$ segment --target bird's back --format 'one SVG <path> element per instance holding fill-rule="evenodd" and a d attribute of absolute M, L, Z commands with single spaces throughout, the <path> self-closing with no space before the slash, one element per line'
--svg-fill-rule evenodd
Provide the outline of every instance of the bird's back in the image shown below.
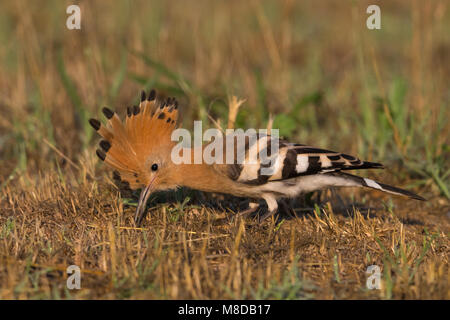
<path fill-rule="evenodd" d="M 299 144 L 290 143 L 277 137 L 266 135 L 255 134 L 242 136 L 230 135 L 225 136 L 224 153 L 231 152 L 232 156 L 229 154 L 223 156 L 223 164 L 214 164 L 216 169 L 232 180 L 247 185 L 262 185 L 271 182 L 287 180 L 302 176 L 309 176 L 346 170 L 377 168 L 384 168 L 381 164 L 361 160 L 356 157 L 347 154 L 313 147 Z"/>

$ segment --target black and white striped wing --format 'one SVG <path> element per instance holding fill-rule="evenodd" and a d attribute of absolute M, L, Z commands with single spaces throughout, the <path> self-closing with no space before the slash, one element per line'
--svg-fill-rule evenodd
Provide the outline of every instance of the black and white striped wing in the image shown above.
<path fill-rule="evenodd" d="M 346 154 L 333 151 L 316 148 L 309 146 L 289 143 L 283 140 L 278 140 L 278 152 L 269 152 L 275 140 L 270 136 L 258 136 L 257 143 L 251 144 L 246 144 L 241 151 L 246 155 L 244 163 L 229 164 L 227 167 L 227 175 L 232 179 L 241 183 L 258 185 L 273 181 L 288 179 L 300 176 L 320 174 L 348 170 L 376 168 L 384 168 L 381 164 L 361 160 L 356 157 Z M 257 156 L 252 158 L 251 154 L 255 155 L 255 147 Z M 267 153 L 271 161 L 267 161 Z"/>
<path fill-rule="evenodd" d="M 383 168 L 382 164 L 373 162 L 363 161 L 356 157 L 343 153 L 297 144 L 288 144 L 285 145 L 286 151 L 286 155 L 283 159 L 282 179 L 286 179 L 298 176 L 305 175 L 319 174 L 339 171 L 344 170 L 367 169 L 376 168 Z M 281 151 L 280 156 L 283 154 Z"/>

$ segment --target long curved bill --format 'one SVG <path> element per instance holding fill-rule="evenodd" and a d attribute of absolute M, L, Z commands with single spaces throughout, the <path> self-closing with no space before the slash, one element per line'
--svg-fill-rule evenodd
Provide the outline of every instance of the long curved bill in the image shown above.
<path fill-rule="evenodd" d="M 145 215 L 146 204 L 150 195 L 152 195 L 151 194 L 153 190 L 152 184 L 153 186 L 153 180 L 149 185 L 142 190 L 136 211 L 135 216 L 135 225 L 140 226 Z"/>

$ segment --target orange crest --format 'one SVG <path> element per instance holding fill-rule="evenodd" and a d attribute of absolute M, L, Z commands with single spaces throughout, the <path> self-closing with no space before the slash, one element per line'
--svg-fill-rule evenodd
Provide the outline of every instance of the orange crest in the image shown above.
<path fill-rule="evenodd" d="M 101 149 L 97 149 L 97 154 L 101 160 L 117 171 L 114 178 L 122 180 L 132 189 L 140 188 L 148 183 L 148 174 L 151 170 L 147 161 L 148 157 L 153 154 L 164 154 L 170 152 L 175 142 L 171 142 L 171 135 L 173 130 L 177 127 L 178 113 L 178 102 L 173 98 L 168 98 L 167 100 L 157 103 L 156 98 L 156 93 L 152 89 L 147 99 L 144 91 L 142 92 L 140 105 L 127 108 L 127 116 L 124 124 L 116 113 L 107 108 L 102 110 L 108 121 L 106 126 L 102 125 L 97 119 L 90 119 L 89 122 L 92 126 L 103 138 L 100 142 Z"/>

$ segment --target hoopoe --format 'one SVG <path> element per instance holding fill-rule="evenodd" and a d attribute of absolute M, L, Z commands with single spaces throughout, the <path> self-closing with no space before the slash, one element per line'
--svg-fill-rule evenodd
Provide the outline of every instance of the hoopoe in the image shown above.
<path fill-rule="evenodd" d="M 257 135 L 253 142 L 246 137 L 245 143 L 235 147 L 234 155 L 243 154 L 246 161 L 256 151 L 256 161 L 225 163 L 187 163 L 175 164 L 171 159 L 172 150 L 178 142 L 171 140 L 171 135 L 178 125 L 178 103 L 173 97 L 161 102 L 156 99 L 156 94 L 153 89 L 147 97 L 143 90 L 139 106 L 127 107 L 127 115 L 124 124 L 116 113 L 105 107 L 102 111 L 108 121 L 106 126 L 96 119 L 90 119 L 89 122 L 102 138 L 96 153 L 101 160 L 114 169 L 113 176 L 126 187 L 134 190 L 142 188 L 135 216 L 135 224 L 140 225 L 144 217 L 147 200 L 152 192 L 173 189 L 183 186 L 207 192 L 223 193 L 252 199 L 249 209 L 240 214 L 249 214 L 257 210 L 259 205 L 256 201 L 262 198 L 267 204 L 269 210 L 259 219 L 262 220 L 276 213 L 278 206 L 277 200 L 284 198 L 293 198 L 301 194 L 331 187 L 366 187 L 397 195 L 402 195 L 419 200 L 425 199 L 409 191 L 343 172 L 347 170 L 383 168 L 382 164 L 360 160 L 356 157 L 341 153 L 289 142 L 267 135 Z M 274 160 L 271 174 L 262 174 L 263 164 L 260 160 L 260 152 L 278 141 L 278 152 L 272 156 Z M 188 157 L 194 158 L 195 148 L 188 148 Z M 208 144 L 196 148 L 205 149 Z"/>

